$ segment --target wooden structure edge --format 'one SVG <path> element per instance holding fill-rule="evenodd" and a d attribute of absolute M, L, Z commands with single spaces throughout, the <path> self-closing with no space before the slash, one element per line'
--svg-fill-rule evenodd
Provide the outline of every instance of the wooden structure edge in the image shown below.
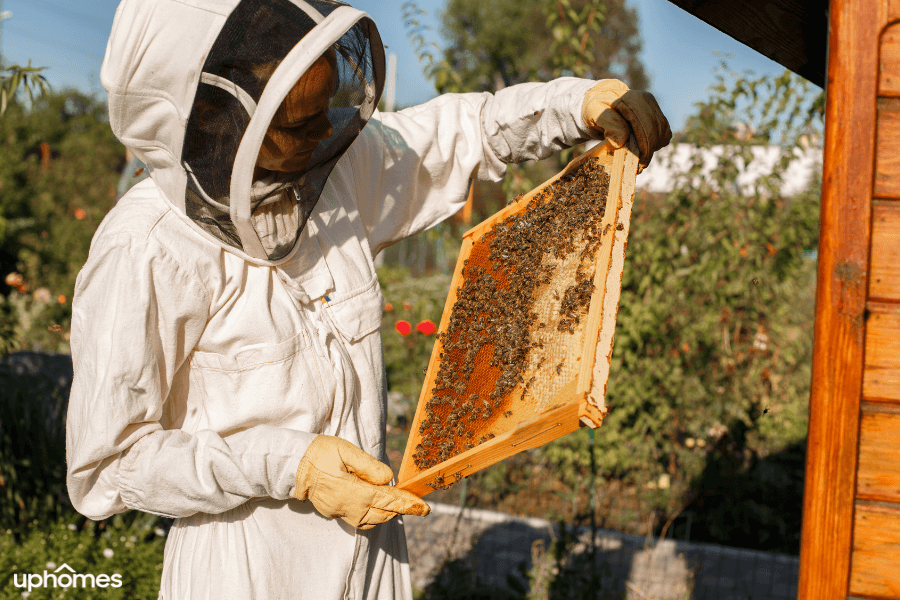
<path fill-rule="evenodd" d="M 602 324 L 606 296 L 608 292 L 608 279 L 615 243 L 616 223 L 618 222 L 622 199 L 621 190 L 626 152 L 615 152 L 613 162 L 606 207 L 603 216 L 601 234 L 604 239 L 593 264 L 595 269 L 593 285 L 594 291 L 585 326 L 585 340 L 584 345 L 588 350 L 588 354 L 583 357 L 579 368 L 577 391 L 581 394 L 586 394 L 591 390 L 594 371 L 593 367 L 596 356 L 597 344 Z M 593 297 L 601 301 L 593 301 Z"/>
<path fill-rule="evenodd" d="M 810 413 L 804 493 L 798 600 L 845 600 L 849 592 L 850 566 L 853 529 L 864 351 L 864 338 L 874 157 L 874 131 L 877 88 L 877 48 L 880 26 L 876 0 L 831 0 L 825 138 L 821 208 Z"/>
<path fill-rule="evenodd" d="M 628 141 L 630 152 L 622 153 L 624 162 L 621 170 L 623 182 L 619 190 L 618 210 L 612 250 L 612 260 L 607 277 L 603 309 L 604 317 L 609 311 L 615 315 L 613 319 L 603 319 L 596 345 L 594 367 L 591 384 L 586 401 L 605 416 L 607 412 L 605 400 L 608 385 L 622 281 L 635 192 L 639 150 L 633 135 Z M 599 424 L 595 425 L 585 418 L 584 425 L 596 428 Z M 596 360 L 597 355 L 603 356 L 605 360 Z"/>

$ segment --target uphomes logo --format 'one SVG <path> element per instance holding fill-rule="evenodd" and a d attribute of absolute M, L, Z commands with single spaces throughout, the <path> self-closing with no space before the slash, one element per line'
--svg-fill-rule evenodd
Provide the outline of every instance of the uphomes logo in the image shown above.
<path fill-rule="evenodd" d="M 109 587 L 118 588 L 122 586 L 122 576 L 117 573 L 112 575 L 102 574 L 98 575 L 78 573 L 73 569 L 64 563 L 53 571 L 44 570 L 43 574 L 33 573 L 13 573 L 13 584 L 19 588 L 27 588 L 27 592 L 22 592 L 29 594 L 35 588 L 98 588 L 104 588 Z M 46 566 L 51 569 L 55 567 L 55 563 L 49 562 Z"/>

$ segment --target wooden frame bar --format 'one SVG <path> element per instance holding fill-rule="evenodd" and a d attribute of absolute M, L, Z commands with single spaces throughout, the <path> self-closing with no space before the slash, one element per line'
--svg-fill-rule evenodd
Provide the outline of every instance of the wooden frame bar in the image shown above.
<path fill-rule="evenodd" d="M 816 305 L 815 339 L 805 482 L 798 599 L 806 600 L 845 600 L 849 587 L 864 351 L 865 317 L 874 159 L 874 140 L 878 70 L 879 4 L 874 0 L 831 0 L 826 117 Z"/>

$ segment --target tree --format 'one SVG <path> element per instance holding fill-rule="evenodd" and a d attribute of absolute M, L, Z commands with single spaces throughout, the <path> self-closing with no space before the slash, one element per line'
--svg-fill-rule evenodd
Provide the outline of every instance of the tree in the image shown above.
<path fill-rule="evenodd" d="M 31 348 L 60 351 L 67 351 L 66 333 L 76 275 L 86 259 L 90 241 L 97 226 L 114 203 L 115 187 L 125 152 L 109 128 L 106 105 L 95 98 L 72 90 L 61 90 L 35 99 L 27 111 L 19 102 L 10 104 L 5 117 L 0 119 L 0 241 L 0 280 L 6 283 L 0 298 L 0 341 L 8 351 Z M 14 336 L 9 336 L 9 311 L 13 307 Z"/>
<path fill-rule="evenodd" d="M 635 10 L 626 6 L 623 0 L 528 0 L 449 0 L 441 15 L 441 35 L 446 43 L 444 48 L 424 43 L 425 28 L 418 19 L 424 12 L 413 2 L 404 3 L 404 14 L 410 37 L 425 67 L 426 75 L 434 81 L 439 92 L 493 91 L 521 82 L 547 80 L 564 75 L 592 78 L 619 78 L 637 89 L 647 89 L 649 82 L 638 56 L 641 46 Z"/>

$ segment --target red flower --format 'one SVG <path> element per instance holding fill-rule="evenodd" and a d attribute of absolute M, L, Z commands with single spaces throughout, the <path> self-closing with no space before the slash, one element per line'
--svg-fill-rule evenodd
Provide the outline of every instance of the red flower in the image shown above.
<path fill-rule="evenodd" d="M 384 311 L 387 312 L 393 312 L 394 308 L 392 304 L 392 303 L 387 302 L 389 303 L 385 303 L 384 307 Z"/>
<path fill-rule="evenodd" d="M 406 301 L 403 301 L 402 304 L 404 310 L 409 310 L 412 308 L 411 304 Z"/>
<path fill-rule="evenodd" d="M 437 329 L 436 325 L 430 320 L 424 320 L 417 324 L 416 329 L 421 333 L 426 336 L 431 335 L 435 333 Z"/>
<path fill-rule="evenodd" d="M 401 335 L 405 337 L 411 333 L 412 327 L 409 322 L 404 320 L 396 321 L 395 327 L 396 331 Z"/>

